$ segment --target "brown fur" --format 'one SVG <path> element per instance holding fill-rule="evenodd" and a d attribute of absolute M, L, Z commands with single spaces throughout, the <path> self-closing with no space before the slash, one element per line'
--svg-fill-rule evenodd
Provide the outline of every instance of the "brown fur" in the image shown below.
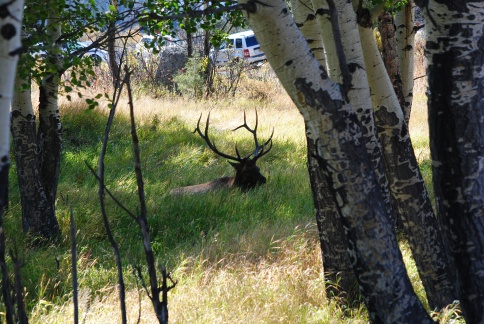
<path fill-rule="evenodd" d="M 208 146 L 214 153 L 227 159 L 234 168 L 236 172 L 235 177 L 223 177 L 207 183 L 177 188 L 170 191 L 170 195 L 193 194 L 204 193 L 210 191 L 235 187 L 239 188 L 244 191 L 247 191 L 263 184 L 266 183 L 266 178 L 260 172 L 260 170 L 256 163 L 258 159 L 268 153 L 272 147 L 272 134 L 266 142 L 260 145 L 257 138 L 258 115 L 256 110 L 256 120 L 254 130 L 247 125 L 245 111 L 244 114 L 244 124 L 232 130 L 244 128 L 253 134 L 255 148 L 253 152 L 244 157 L 240 156 L 237 146 L 235 148 L 236 156 L 229 155 L 218 150 L 214 143 L 210 139 L 208 134 L 210 113 L 208 116 L 204 133 L 200 128 L 201 115 L 199 119 L 195 130 L 206 142 Z"/>
<path fill-rule="evenodd" d="M 223 177 L 206 183 L 177 188 L 171 190 L 169 195 L 174 195 L 195 194 L 204 193 L 220 189 L 227 189 L 233 187 L 235 177 Z"/>

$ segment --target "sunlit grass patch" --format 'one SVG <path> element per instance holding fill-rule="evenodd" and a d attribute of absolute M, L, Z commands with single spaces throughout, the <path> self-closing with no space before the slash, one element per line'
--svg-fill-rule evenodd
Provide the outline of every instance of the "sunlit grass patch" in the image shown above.
<path fill-rule="evenodd" d="M 159 264 L 167 267 L 179 283 L 169 294 L 170 321 L 174 323 L 362 323 L 369 322 L 363 305 L 351 308 L 326 300 L 320 250 L 306 163 L 306 143 L 303 119 L 290 100 L 277 85 L 245 80 L 240 87 L 242 95 L 228 98 L 189 100 L 173 96 L 159 99 L 139 92 L 135 104 L 135 108 L 153 249 Z M 27 250 L 24 273 L 31 323 L 63 323 L 72 321 L 72 293 L 70 269 L 69 207 L 72 206 L 77 224 L 79 281 L 81 294 L 81 317 L 88 323 L 111 323 L 120 321 L 116 275 L 113 252 L 107 241 L 100 213 L 96 179 L 87 168 L 85 162 L 97 169 L 102 137 L 109 110 L 104 102 L 95 110 L 88 110 L 82 102 L 64 103 L 61 109 L 64 126 L 64 146 L 57 213 L 63 234 L 61 246 L 40 250 Z M 215 155 L 198 135 L 193 133 L 200 115 L 202 129 L 210 112 L 210 133 L 220 150 L 233 155 L 236 142 L 242 152 L 248 154 L 253 148 L 253 136 L 245 130 L 231 131 L 243 123 L 244 110 L 250 127 L 255 123 L 255 108 L 259 116 L 258 138 L 263 142 L 274 131 L 272 151 L 257 162 L 268 181 L 265 185 L 249 192 L 220 190 L 202 195 L 171 197 L 168 192 L 176 187 L 200 183 L 234 174 L 233 168 L 223 159 Z M 122 99 L 110 134 L 106 159 L 106 185 L 127 208 L 136 213 L 139 208 L 135 183 L 127 105 L 127 99 Z M 144 259 L 136 223 L 118 206 L 107 197 L 106 205 L 111 226 L 122 253 L 126 284 L 129 322 L 136 322 L 140 297 L 142 310 L 141 323 L 156 322 L 149 301 L 131 272 L 134 265 L 143 265 Z M 410 131 L 426 182 L 431 177 L 426 126 L 426 116 L 423 96 L 416 95 Z M 14 188 L 11 209 L 6 218 L 7 233 L 20 233 L 20 201 Z M 409 273 L 420 297 L 424 296 L 414 266 L 409 266 Z M 411 259 L 408 248 L 403 247 L 404 258 Z"/>

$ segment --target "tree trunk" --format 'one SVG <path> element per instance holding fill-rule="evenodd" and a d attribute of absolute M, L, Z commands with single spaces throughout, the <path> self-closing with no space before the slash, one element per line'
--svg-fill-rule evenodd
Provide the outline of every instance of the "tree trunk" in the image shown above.
<path fill-rule="evenodd" d="M 37 135 L 37 140 L 40 157 L 40 168 L 42 181 L 49 200 L 54 204 L 57 192 L 57 188 L 60 168 L 60 162 L 62 142 L 62 125 L 60 119 L 57 94 L 58 96 L 59 78 L 56 74 L 44 79 L 39 89 L 39 127 Z"/>
<path fill-rule="evenodd" d="M 8 205 L 8 175 L 10 163 L 9 157 L 10 151 L 9 147 L 10 145 L 9 133 L 10 125 L 10 108 L 14 87 L 14 83 L 18 60 L 21 47 L 20 36 L 24 2 L 23 0 L 16 0 L 9 2 L 3 2 L 0 7 L 1 12 L 0 19 L 1 32 L 0 35 L 0 65 L 2 68 L 0 80 L 0 225 L 2 224 L 3 218 L 3 214 Z"/>
<path fill-rule="evenodd" d="M 484 161 L 484 79 L 484 38 L 482 26 L 484 19 L 484 1 L 435 1 L 431 0 L 423 11 L 426 15 L 426 53 L 428 65 L 427 70 L 429 90 L 428 97 L 430 143 L 433 171 L 433 179 L 438 215 L 449 244 L 457 272 L 460 291 L 460 301 L 467 323 L 484 323 L 484 171 L 482 161 Z"/>
<path fill-rule="evenodd" d="M 37 145 L 36 122 L 30 96 L 31 92 L 30 89 L 23 91 L 16 90 L 12 103 L 12 134 L 22 208 L 22 222 L 24 231 L 30 233 L 34 239 L 40 238 L 49 240 L 60 235 L 60 230 L 55 215 L 55 211 L 54 202 L 50 200 L 47 194 L 42 180 L 39 160 L 40 156 Z M 23 82 L 17 79 L 16 85 L 16 89 L 20 89 Z"/>
<path fill-rule="evenodd" d="M 308 135 L 317 145 L 319 168 L 327 179 L 338 208 L 347 235 L 349 256 L 360 286 L 371 320 L 375 322 L 409 322 L 432 323 L 412 289 L 398 246 L 395 232 L 368 153 L 366 148 L 361 125 L 351 105 L 347 103 L 339 85 L 330 80 L 325 70 L 312 55 L 306 40 L 298 30 L 287 7 L 283 1 L 272 1 L 270 7 L 258 2 L 250 2 L 247 18 L 270 63 L 284 87 L 304 117 Z"/>
<path fill-rule="evenodd" d="M 116 30 L 115 21 L 111 21 L 108 26 L 108 32 L 107 45 L 109 60 L 109 65 L 111 72 L 113 80 L 113 84 L 118 87 L 120 75 L 119 66 L 117 62 L 116 51 Z M 117 13 L 118 7 L 118 0 L 110 0 L 110 4 L 114 7 Z"/>
<path fill-rule="evenodd" d="M 395 24 L 391 10 L 386 10 L 380 14 L 378 18 L 378 28 L 381 36 L 382 52 L 383 63 L 390 78 L 395 93 L 402 109 L 405 107 L 405 100 L 403 92 L 403 87 L 402 83 L 400 62 L 398 52 L 397 44 L 395 36 Z M 406 119 L 407 124 L 409 120 L 409 116 Z"/>
<path fill-rule="evenodd" d="M 414 7 L 415 5 L 413 0 L 408 0 L 403 10 L 396 12 L 395 17 L 395 27 L 396 25 L 395 37 L 398 49 L 398 57 L 400 64 L 400 73 L 402 88 L 403 99 L 404 103 L 402 107 L 404 111 L 404 115 L 407 125 L 409 125 L 413 97 L 414 75 L 414 43 L 417 27 L 414 22 Z"/>
<path fill-rule="evenodd" d="M 313 194 L 313 201 L 315 206 L 316 220 L 318 226 L 326 284 L 326 293 L 327 297 L 345 297 L 346 301 L 350 304 L 358 297 L 358 285 L 346 252 L 347 244 L 343 226 L 332 194 L 327 180 L 320 171 L 317 156 L 318 155 L 316 143 L 308 136 L 306 136 L 308 153 L 307 156 L 309 177 Z M 307 17 L 315 17 L 312 7 L 312 3 L 309 0 L 300 2 L 292 0 L 291 5 L 295 21 L 301 32 L 308 41 L 308 44 L 316 58 L 322 66 L 326 66 L 322 38 L 319 31 L 320 29 L 316 19 Z"/>
<path fill-rule="evenodd" d="M 337 54 L 334 37 L 331 24 L 331 19 L 329 13 L 328 3 L 324 0 L 312 0 L 313 7 L 313 11 L 316 13 L 317 21 L 319 25 L 323 44 L 326 63 L 325 65 L 321 64 L 321 66 L 327 68 L 327 72 L 333 81 L 336 82 L 342 83 L 342 75 L 339 64 L 339 60 Z"/>
<path fill-rule="evenodd" d="M 429 304 L 432 309 L 439 309 L 451 303 L 455 298 L 453 287 L 453 282 L 446 252 L 432 207 L 414 152 L 401 108 L 377 48 L 371 28 L 361 26 L 360 31 L 362 42 L 365 46 L 365 56 L 366 66 L 372 66 L 368 71 L 369 84 L 373 90 L 373 100 L 375 112 L 375 122 L 383 149 L 385 172 L 389 181 L 391 195 L 396 207 L 395 211 L 402 226 L 410 245 L 421 279 L 426 291 Z"/>
<path fill-rule="evenodd" d="M 55 214 L 55 203 L 60 166 L 61 138 L 62 129 L 57 101 L 59 78 L 57 74 L 45 76 L 39 88 L 40 95 L 39 106 L 39 123 L 37 132 L 36 124 L 30 96 L 30 89 L 26 91 L 17 91 L 12 104 L 12 134 L 14 141 L 17 168 L 22 205 L 22 221 L 24 230 L 30 234 L 35 243 L 40 243 L 57 239 L 60 235 L 60 229 Z M 47 22 L 47 29 L 51 37 L 51 44 L 46 44 L 48 48 L 60 47 L 55 41 L 60 37 L 60 25 L 54 18 Z M 47 51 L 52 64 L 60 69 L 59 58 L 57 52 Z M 23 82 L 30 85 L 30 80 L 18 80 L 18 90 Z"/>
<path fill-rule="evenodd" d="M 187 54 L 188 58 L 194 57 L 193 56 L 193 34 L 188 32 L 187 33 Z"/>
<path fill-rule="evenodd" d="M 335 200 L 328 182 L 322 173 L 316 156 L 318 155 L 316 143 L 307 135 L 308 155 L 308 168 L 312 192 L 320 243 L 321 244 L 322 256 L 326 285 L 326 295 L 328 298 L 335 297 L 344 297 L 347 303 L 349 304 L 358 299 L 359 293 L 358 288 L 358 284 L 347 253 L 347 243 L 343 225 L 338 212 Z"/>

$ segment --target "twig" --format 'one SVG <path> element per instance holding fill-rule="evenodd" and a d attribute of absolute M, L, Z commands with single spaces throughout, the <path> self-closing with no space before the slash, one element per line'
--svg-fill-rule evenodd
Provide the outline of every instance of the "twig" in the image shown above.
<path fill-rule="evenodd" d="M 147 264 L 151 295 L 150 299 L 151 299 L 155 312 L 160 323 L 168 323 L 168 313 L 164 311 L 159 296 L 159 291 L 154 254 L 151 245 L 149 230 L 147 219 L 146 205 L 144 191 L 144 186 L 141 169 L 139 142 L 136 130 L 136 127 L 134 115 L 134 109 L 132 93 L 130 85 L 130 77 L 131 73 L 126 66 L 125 68 L 126 82 L 128 97 L 128 102 L 130 110 L 131 133 L 132 139 L 134 160 L 135 172 L 137 181 L 138 195 L 141 211 L 138 216 L 137 221 L 140 228 L 146 260 Z"/>
<path fill-rule="evenodd" d="M 137 220 L 137 217 L 126 207 L 116 198 L 106 186 L 104 186 L 104 190 L 116 204 L 122 209 L 131 217 L 135 220 Z M 98 175 L 92 166 L 86 161 L 84 161 L 86 165 L 88 168 L 98 181 L 99 181 L 100 177 L 99 179 Z"/>
<path fill-rule="evenodd" d="M 118 103 L 124 81 L 124 79 L 119 88 L 115 87 L 113 98 L 113 105 L 110 111 L 104 134 L 100 155 L 98 169 L 98 192 L 103 222 L 109 240 L 114 252 L 116 260 L 116 264 L 118 272 L 118 278 L 120 302 L 121 314 L 121 320 L 123 324 L 127 323 L 125 296 L 125 288 L 122 269 L 122 264 L 118 245 L 113 236 L 111 230 L 107 216 L 104 198 L 105 187 L 104 178 L 104 159 L 107 149 L 107 143 L 109 138 L 109 134 L 116 110 L 116 107 Z"/>
<path fill-rule="evenodd" d="M 163 324 L 168 323 L 168 299 L 167 295 L 168 291 L 174 287 L 176 283 L 169 287 L 167 285 L 167 277 L 173 282 L 166 272 L 164 268 L 161 270 L 162 278 L 162 284 L 161 289 L 158 285 L 155 257 L 152 249 L 147 218 L 147 212 L 144 189 L 144 185 L 141 168 L 141 161 L 140 156 L 139 141 L 136 130 L 136 125 L 134 115 L 134 109 L 132 93 L 130 83 L 130 79 L 131 72 L 125 66 L 126 83 L 130 112 L 131 132 L 133 149 L 135 172 L 137 181 L 138 195 L 141 210 L 138 216 L 137 221 L 140 228 L 148 269 L 148 273 L 150 286 L 150 293 L 145 284 L 141 273 L 141 269 L 137 266 L 138 275 L 144 288 L 150 298 L 159 322 Z M 160 291 L 162 294 L 162 300 L 160 300 Z"/>

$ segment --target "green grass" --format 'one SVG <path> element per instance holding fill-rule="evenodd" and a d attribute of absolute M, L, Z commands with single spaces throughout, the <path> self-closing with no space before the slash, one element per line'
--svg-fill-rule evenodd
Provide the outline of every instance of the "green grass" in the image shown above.
<path fill-rule="evenodd" d="M 169 294 L 170 322 L 175 323 L 363 323 L 368 321 L 364 307 L 344 308 L 324 297 L 324 282 L 317 230 L 314 221 L 312 199 L 307 175 L 304 130 L 302 118 L 287 97 L 272 87 L 267 100 L 249 100 L 244 96 L 216 101 L 188 101 L 170 98 L 163 100 L 140 98 L 136 102 L 142 165 L 153 247 L 160 265 L 166 266 L 180 283 Z M 84 163 L 97 167 L 102 136 L 107 119 L 107 109 L 88 110 L 80 103 L 67 103 L 62 106 L 64 133 L 64 146 L 58 194 L 57 213 L 64 237 L 60 245 L 34 250 L 25 248 L 21 239 L 20 205 L 14 164 L 11 175 L 11 207 L 4 221 L 9 247 L 16 242 L 22 248 L 25 265 L 22 270 L 30 321 L 34 323 L 63 323 L 72 321 L 72 300 L 69 225 L 69 206 L 73 208 L 77 225 L 79 282 L 81 315 L 87 323 L 112 323 L 120 320 L 116 286 L 117 282 L 113 252 L 107 240 L 100 213 L 96 181 Z M 259 113 L 259 136 L 266 139 L 274 128 L 274 146 L 271 152 L 258 162 L 268 181 L 264 186 L 245 194 L 236 190 L 215 192 L 192 196 L 171 197 L 168 193 L 172 188 L 209 181 L 233 173 L 232 167 L 209 150 L 203 140 L 192 132 L 201 113 L 205 116 L 211 111 L 211 134 L 222 151 L 232 154 L 235 141 L 243 151 L 249 151 L 252 144 L 251 134 L 240 130 L 234 133 L 229 131 L 243 122 L 243 110 L 247 110 L 249 124 L 253 124 L 253 110 L 257 106 Z M 141 323 L 151 323 L 155 321 L 149 302 L 132 273 L 133 265 L 144 265 L 144 256 L 136 223 L 108 198 L 107 203 L 108 217 L 122 253 L 127 292 L 129 322 L 136 322 L 139 306 L 142 310 Z M 129 126 L 125 108 L 121 106 L 110 135 L 105 165 L 107 187 L 134 213 L 138 209 Z M 430 182 L 431 172 L 421 105 L 415 109 L 411 124 L 412 134 L 424 177 Z M 407 247 L 403 244 L 402 249 L 409 268 L 409 273 L 420 297 L 425 298 Z"/>
<path fill-rule="evenodd" d="M 177 289 L 184 290 L 186 285 L 201 285 L 193 278 L 203 278 L 206 271 L 223 271 L 230 280 L 238 280 L 241 269 L 248 266 L 253 267 L 262 260 L 276 264 L 281 242 L 302 239 L 310 241 L 312 252 L 318 255 L 316 234 L 312 225 L 313 209 L 305 162 L 304 134 L 296 134 L 295 129 L 300 130 L 302 121 L 292 106 L 283 112 L 297 125 L 288 129 L 289 124 L 276 126 L 273 150 L 259 162 L 262 172 L 269 179 L 265 186 L 246 193 L 237 190 L 216 192 L 193 196 L 171 197 L 168 193 L 170 189 L 180 186 L 204 182 L 226 175 L 233 175 L 233 169 L 225 160 L 215 156 L 200 137 L 192 132 L 200 110 L 183 111 L 177 116 L 160 112 L 145 118 L 141 116 L 138 128 L 153 247 L 160 263 L 173 270 L 180 284 L 172 293 L 175 299 Z M 78 229 L 79 269 L 79 284 L 90 300 L 115 296 L 116 274 L 113 255 L 102 224 L 97 193 L 97 183 L 86 166 L 86 162 L 96 168 L 106 119 L 106 111 L 86 109 L 76 103 L 63 106 L 64 145 L 60 180 L 58 189 L 57 214 L 64 237 L 60 245 L 36 250 L 24 249 L 25 266 L 22 271 L 32 323 L 44 321 L 44 316 L 61 316 L 48 321 L 61 322 L 66 319 L 58 312 L 59 307 L 68 305 L 72 296 L 70 267 L 69 206 L 73 208 Z M 105 163 L 107 187 L 131 210 L 136 213 L 136 184 L 133 170 L 132 151 L 128 120 L 124 112 L 119 112 L 111 131 Z M 137 283 L 130 271 L 133 265 L 143 264 L 144 259 L 138 230 L 133 220 L 107 198 L 108 215 L 116 239 L 122 251 L 128 292 L 137 292 Z M 232 154 L 235 141 L 242 151 L 250 152 L 252 139 L 248 132 L 240 131 L 233 133 L 229 130 L 243 121 L 241 110 L 225 106 L 216 109 L 212 114 L 211 133 L 220 149 Z M 20 206 L 14 165 L 11 176 L 11 208 L 5 219 L 8 241 L 10 245 L 21 237 Z M 261 107 L 259 136 L 266 139 L 281 114 L 277 111 L 285 108 Z M 275 298 L 276 286 L 269 288 L 252 302 L 263 307 L 266 299 Z M 246 278 L 246 290 L 252 290 L 258 272 L 252 269 L 253 275 Z M 198 318 L 192 314 L 191 320 L 204 322 L 214 312 L 208 310 Z M 319 303 L 303 307 L 304 313 L 318 312 Z M 202 102 L 202 111 L 214 108 L 215 102 Z M 321 281 L 322 272 L 320 267 L 313 267 L 313 271 Z M 227 122 L 216 113 L 223 108 L 221 115 L 232 115 Z M 253 123 L 253 113 L 248 110 L 248 122 Z M 174 302 L 172 313 L 178 312 Z M 232 306 L 227 305 L 228 316 Z M 243 100 L 241 106 L 246 106 L 247 102 Z M 180 307 L 180 315 L 186 312 Z"/>

